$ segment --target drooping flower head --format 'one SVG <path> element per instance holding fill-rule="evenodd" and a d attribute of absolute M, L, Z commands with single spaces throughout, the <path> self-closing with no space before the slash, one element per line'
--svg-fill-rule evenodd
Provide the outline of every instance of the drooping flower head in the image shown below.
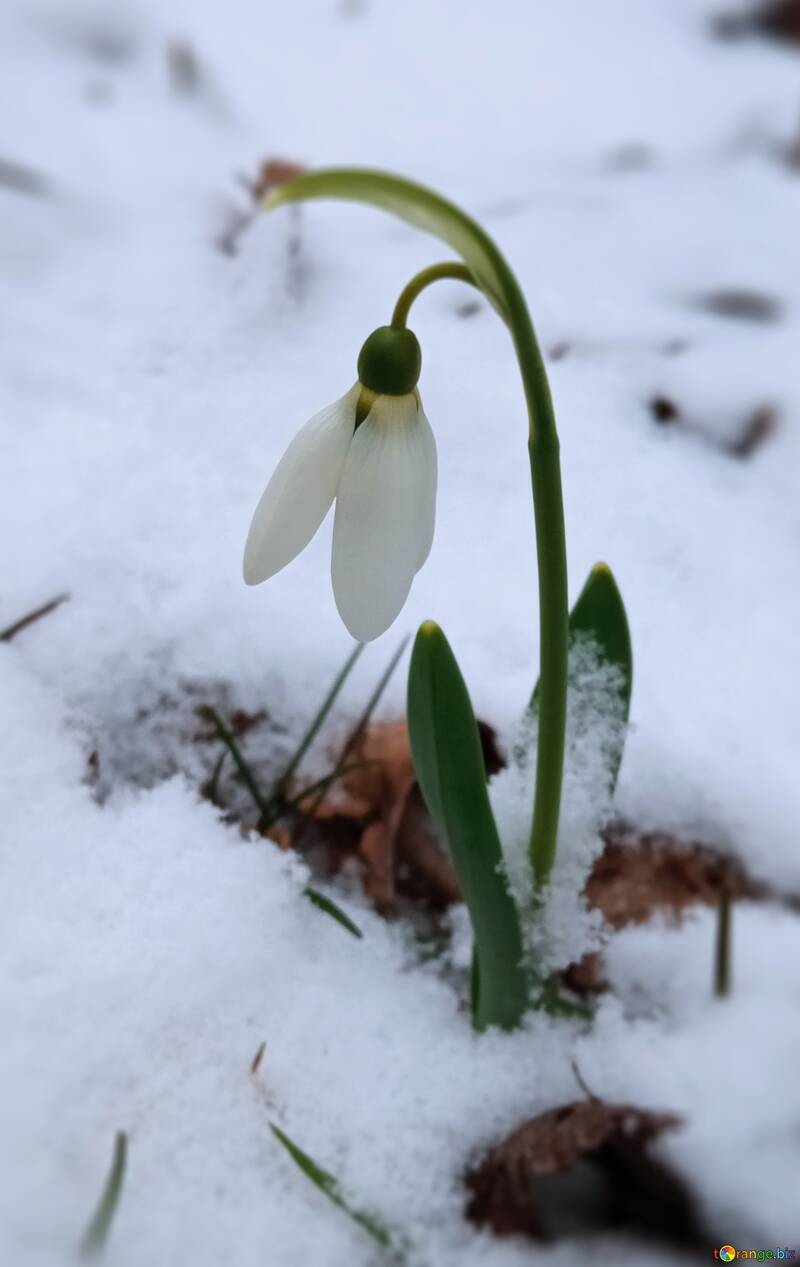
<path fill-rule="evenodd" d="M 434 532 L 437 462 L 435 441 L 416 389 L 422 361 L 418 341 L 411 331 L 386 326 L 372 332 L 358 357 L 358 381 L 344 396 L 311 418 L 294 437 L 270 479 L 253 516 L 244 552 L 244 580 L 253 586 L 281 571 L 311 541 L 335 499 L 331 578 L 336 604 L 348 631 L 359 641 L 370 641 L 386 631 L 405 604 L 414 576 L 428 557 Z"/>

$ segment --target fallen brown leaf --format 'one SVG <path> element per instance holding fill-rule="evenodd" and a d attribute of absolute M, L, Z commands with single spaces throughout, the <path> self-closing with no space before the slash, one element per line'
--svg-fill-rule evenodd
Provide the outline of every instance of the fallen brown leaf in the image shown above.
<path fill-rule="evenodd" d="M 718 906 L 724 889 L 734 899 L 764 900 L 775 896 L 766 887 L 752 880 L 738 861 L 704 844 L 683 842 L 663 833 L 642 834 L 617 824 L 604 832 L 605 848 L 594 864 L 586 885 L 585 893 L 588 907 L 600 911 L 611 926 L 616 929 L 645 922 L 660 911 L 678 920 L 688 907 L 696 905 Z M 560 973 L 561 983 L 575 994 L 586 996 L 598 994 L 607 989 L 602 954 L 592 951 Z"/>
<path fill-rule="evenodd" d="M 395 876 L 397 888 L 407 897 L 436 910 L 443 910 L 462 899 L 456 872 L 449 857 L 438 840 L 418 785 L 415 783 L 406 799 L 396 838 L 397 859 Z"/>
<path fill-rule="evenodd" d="M 362 827 L 359 849 L 364 871 L 364 888 L 379 910 L 387 912 L 393 908 L 395 897 L 394 877 L 398 828 L 415 779 L 407 728 L 404 722 L 387 722 L 368 725 L 347 754 L 348 763 L 359 766 L 347 774 L 317 806 L 316 813 L 319 818 L 346 815 L 358 820 Z"/>
<path fill-rule="evenodd" d="M 302 808 L 313 813 L 318 825 L 350 817 L 360 829 L 359 852 L 363 868 L 365 890 L 383 913 L 394 913 L 399 893 L 422 906 L 438 911 L 461 899 L 456 873 L 436 834 L 416 783 L 407 725 L 402 721 L 370 723 L 347 750 L 347 764 L 356 766 L 331 788 L 324 798 Z M 499 751 L 494 730 L 484 722 L 478 723 L 488 773 L 496 773 L 504 761 Z"/>
<path fill-rule="evenodd" d="M 532 1118 L 487 1153 L 478 1166 L 467 1172 L 466 1184 L 470 1194 L 466 1215 L 475 1223 L 488 1226 L 498 1235 L 521 1233 L 545 1242 L 581 1232 L 617 1229 L 633 1230 L 674 1244 L 701 1246 L 705 1241 L 688 1187 L 669 1166 L 653 1155 L 650 1146 L 664 1131 L 680 1126 L 680 1119 L 672 1113 L 658 1113 L 590 1098 L 555 1108 Z"/>
<path fill-rule="evenodd" d="M 712 28 L 719 37 L 727 39 L 741 38 L 753 34 L 761 34 L 789 43 L 800 43 L 800 0 L 764 0 L 748 10 L 723 13 L 713 20 Z"/>
<path fill-rule="evenodd" d="M 598 952 L 587 952 L 577 961 L 569 965 L 561 974 L 561 983 L 569 990 L 582 997 L 599 994 L 607 989 L 608 984 L 604 976 L 604 963 L 602 955 Z"/>
<path fill-rule="evenodd" d="M 292 835 L 290 829 L 286 826 L 279 823 L 274 823 L 260 833 L 265 837 L 277 845 L 280 850 L 286 852 L 292 848 Z"/>
<path fill-rule="evenodd" d="M 753 18 L 755 25 L 766 34 L 791 43 L 800 43 L 800 0 L 768 0 L 754 11 Z"/>
<path fill-rule="evenodd" d="M 599 910 L 615 929 L 644 922 L 658 910 L 679 916 L 687 907 L 698 903 L 713 906 L 717 904 L 723 886 L 727 884 L 733 898 L 764 898 L 766 890 L 750 878 L 737 861 L 705 845 L 694 843 L 687 844 L 662 833 L 639 834 L 623 827 L 611 827 L 604 832 L 605 848 L 593 867 L 586 886 L 588 907 Z"/>

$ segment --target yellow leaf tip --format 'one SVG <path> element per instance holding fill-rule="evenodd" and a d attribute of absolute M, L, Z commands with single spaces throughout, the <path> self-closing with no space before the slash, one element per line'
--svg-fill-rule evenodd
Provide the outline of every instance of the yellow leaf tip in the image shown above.
<path fill-rule="evenodd" d="M 428 637 L 440 635 L 442 631 L 439 625 L 435 622 L 431 620 L 425 620 L 420 626 L 418 632 L 418 636 L 423 637 Z"/>

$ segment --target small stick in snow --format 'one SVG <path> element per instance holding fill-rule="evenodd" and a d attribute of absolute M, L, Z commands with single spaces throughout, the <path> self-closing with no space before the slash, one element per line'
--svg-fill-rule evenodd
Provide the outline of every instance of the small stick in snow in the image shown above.
<path fill-rule="evenodd" d="M 719 899 L 714 971 L 714 986 L 716 997 L 727 997 L 731 990 L 731 920 L 732 902 L 730 888 L 726 880 L 722 886 Z"/>
<path fill-rule="evenodd" d="M 775 431 L 777 420 L 777 412 L 771 405 L 763 405 L 752 412 L 740 436 L 728 446 L 730 453 L 734 456 L 743 459 L 750 457 Z"/>
<path fill-rule="evenodd" d="M 216 245 L 223 254 L 235 257 L 242 236 L 257 219 L 264 199 L 273 189 L 301 174 L 305 170 L 302 164 L 282 158 L 273 158 L 263 162 L 255 179 L 241 175 L 238 180 L 250 196 L 251 204 L 245 209 L 237 207 L 232 210 L 228 221 L 216 238 Z M 299 255 L 301 246 L 299 222 L 300 207 L 293 207 L 292 230 L 288 244 L 288 251 L 291 261 L 295 261 Z"/>
<path fill-rule="evenodd" d="M 250 1071 L 251 1075 L 255 1075 L 259 1070 L 266 1048 L 266 1041 L 262 1041 L 257 1050 L 251 1064 Z"/>
<path fill-rule="evenodd" d="M 55 597 L 40 607 L 27 614 L 0 632 L 0 641 L 9 642 L 20 632 L 43 617 L 49 614 L 70 598 L 68 592 Z"/>
<path fill-rule="evenodd" d="M 571 1067 L 576 1080 L 580 1088 L 584 1093 L 587 1099 L 595 1103 L 600 1103 L 599 1098 L 590 1089 L 584 1079 L 577 1064 L 577 1061 L 573 1058 L 571 1061 Z"/>

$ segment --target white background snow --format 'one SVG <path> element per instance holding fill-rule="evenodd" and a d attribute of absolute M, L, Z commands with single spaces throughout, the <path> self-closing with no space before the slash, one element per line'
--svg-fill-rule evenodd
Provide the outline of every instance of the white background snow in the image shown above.
<path fill-rule="evenodd" d="M 609 954 L 613 985 L 591 1031 L 537 1017 L 523 1034 L 474 1038 L 454 988 L 416 961 L 404 932 L 339 894 L 366 934 L 359 944 L 302 899 L 303 869 L 262 839 L 244 840 L 198 797 L 197 755 L 180 736 L 198 698 L 270 713 L 283 752 L 300 733 L 351 646 L 329 592 L 330 524 L 292 567 L 256 591 L 242 585 L 239 562 L 250 515 L 272 467 L 299 424 L 354 381 L 357 352 L 412 273 L 447 250 L 376 211 L 325 203 L 256 220 L 231 258 L 214 243 L 245 195 L 236 179 L 269 157 L 392 168 L 439 188 L 482 220 L 518 272 L 546 353 L 560 423 L 572 594 L 599 558 L 611 563 L 627 603 L 636 658 L 632 721 L 617 797 L 619 813 L 638 825 L 698 837 L 737 854 L 757 876 L 786 892 L 799 890 L 800 708 L 797 679 L 800 410 L 800 175 L 782 160 L 800 115 L 800 53 L 774 42 L 714 40 L 706 0 L 405 1 L 5 0 L 0 13 L 0 157 L 44 173 L 46 197 L 0 188 L 0 629 L 59 592 L 70 601 L 0 649 L 2 872 L 0 1100 L 0 1260 L 14 1267 L 67 1263 L 99 1191 L 116 1129 L 130 1132 L 130 1166 L 107 1257 L 120 1267 L 370 1264 L 375 1246 L 294 1169 L 267 1129 L 272 1119 L 339 1177 L 358 1202 L 407 1232 L 427 1264 L 524 1264 L 533 1252 L 523 1241 L 490 1241 L 462 1220 L 464 1165 L 527 1116 L 577 1096 L 572 1057 L 597 1095 L 685 1113 L 687 1125 L 661 1148 L 697 1187 L 717 1244 L 796 1245 L 800 1239 L 800 920 L 766 906 L 735 911 L 735 995 L 723 1005 L 710 999 L 713 916 L 619 934 Z M 356 713 L 401 635 L 430 615 L 447 630 L 481 715 L 509 730 L 528 696 L 537 666 L 535 561 L 522 396 L 507 335 L 490 308 L 459 316 L 471 293 L 443 284 L 420 301 L 412 323 L 423 345 L 422 395 L 439 444 L 440 492 L 435 548 L 396 627 L 364 654 L 340 707 L 339 726 Z M 693 302 L 700 293 L 733 286 L 768 294 L 781 305 L 780 320 L 760 323 L 709 315 Z M 726 452 L 757 407 L 777 409 L 776 432 L 746 461 Z M 197 92 L 178 92 L 166 50 L 177 41 L 192 47 L 202 74 Z M 669 1257 L 616 1241 L 591 1251 L 596 1261 L 667 1262 Z M 647 404 L 656 395 L 679 403 L 682 422 L 659 427 Z M 585 1252 L 568 1243 L 536 1257 L 566 1267 Z M 404 668 L 383 702 L 386 716 L 403 711 Z M 86 782 L 90 753 L 98 752 L 102 804 Z M 247 1072 L 260 1041 L 268 1046 L 257 1078 Z"/>

